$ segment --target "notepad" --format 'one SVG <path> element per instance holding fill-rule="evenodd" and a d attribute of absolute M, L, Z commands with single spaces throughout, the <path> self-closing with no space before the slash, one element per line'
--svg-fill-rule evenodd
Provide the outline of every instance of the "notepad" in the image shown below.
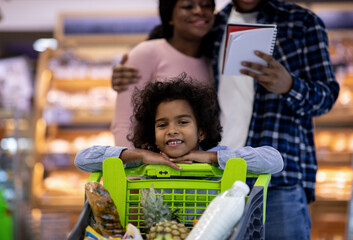
<path fill-rule="evenodd" d="M 226 45 L 224 54 L 223 73 L 225 75 L 241 75 L 240 70 L 241 69 L 247 68 L 241 65 L 241 61 L 246 61 L 258 63 L 264 65 L 268 64 L 264 60 L 256 56 L 254 53 L 255 50 L 258 50 L 268 54 L 272 55 L 275 43 L 277 32 L 276 25 L 270 24 L 227 24 L 227 34 Z"/>

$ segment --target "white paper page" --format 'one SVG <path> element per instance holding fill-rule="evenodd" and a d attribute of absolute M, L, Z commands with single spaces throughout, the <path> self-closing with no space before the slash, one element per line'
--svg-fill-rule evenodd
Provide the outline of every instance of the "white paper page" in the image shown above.
<path fill-rule="evenodd" d="M 261 64 L 266 65 L 266 62 L 254 54 L 254 50 L 258 50 L 272 55 L 271 49 L 275 36 L 276 28 L 259 28 L 261 29 L 256 29 L 234 32 L 230 33 L 228 41 L 228 45 L 226 55 L 224 69 L 224 75 L 242 75 L 239 70 L 246 67 L 241 65 L 241 61 L 246 61 L 253 62 Z"/>

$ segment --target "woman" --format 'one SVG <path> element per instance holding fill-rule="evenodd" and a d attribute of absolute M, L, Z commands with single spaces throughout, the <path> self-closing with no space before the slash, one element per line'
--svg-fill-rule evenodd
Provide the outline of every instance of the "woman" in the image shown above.
<path fill-rule="evenodd" d="M 119 146 L 133 147 L 131 142 L 127 138 L 130 127 L 130 118 L 132 114 L 131 98 L 132 92 L 135 87 L 141 88 L 148 82 L 155 80 L 162 80 L 169 76 L 179 75 L 181 72 L 185 72 L 190 76 L 200 82 L 205 83 L 213 84 L 212 75 L 209 59 L 206 57 L 207 41 L 207 35 L 214 23 L 214 13 L 215 4 L 213 0 L 159 0 L 159 11 L 162 24 L 162 33 L 163 38 L 146 41 L 141 43 L 131 50 L 128 57 L 127 65 L 137 68 L 141 77 L 137 83 L 128 86 L 126 91 L 119 92 L 116 103 L 115 113 L 111 128 L 112 132 L 115 137 L 115 144 Z M 120 73 L 114 70 L 112 84 L 114 88 L 114 80 Z"/>

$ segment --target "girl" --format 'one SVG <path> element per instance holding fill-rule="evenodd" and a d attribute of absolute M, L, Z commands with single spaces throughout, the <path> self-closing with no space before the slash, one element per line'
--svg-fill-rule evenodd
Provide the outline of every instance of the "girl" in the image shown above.
<path fill-rule="evenodd" d="M 79 151 L 75 159 L 75 166 L 84 171 L 102 171 L 102 161 L 109 157 L 120 157 L 127 167 L 136 166 L 143 163 L 148 164 L 165 164 L 177 169 L 182 170 L 176 163 L 189 163 L 198 162 L 218 164 L 223 170 L 228 159 L 233 158 L 243 158 L 247 163 L 248 171 L 259 174 L 264 173 L 275 174 L 283 169 L 283 161 L 279 152 L 272 147 L 264 146 L 256 148 L 244 147 L 232 150 L 224 146 L 218 146 L 221 136 L 222 128 L 218 118 L 219 110 L 217 106 L 217 99 L 215 90 L 210 86 L 194 82 L 183 73 L 177 77 L 161 82 L 149 82 L 143 90 L 135 89 L 132 100 L 134 105 L 133 126 L 133 134 L 128 136 L 136 149 L 129 149 L 125 147 L 95 146 Z"/>

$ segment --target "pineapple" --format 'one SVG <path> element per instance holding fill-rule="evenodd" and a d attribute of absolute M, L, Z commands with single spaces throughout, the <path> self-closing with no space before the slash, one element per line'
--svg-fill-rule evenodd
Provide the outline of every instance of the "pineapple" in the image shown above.
<path fill-rule="evenodd" d="M 171 220 L 172 216 L 172 214 L 168 206 L 163 202 L 163 197 L 161 193 L 161 195 L 157 195 L 152 184 L 149 190 L 147 189 L 141 189 L 141 205 L 143 208 L 144 225 L 149 229 L 154 225 L 160 221 L 164 219 Z"/>
<path fill-rule="evenodd" d="M 163 233 L 159 233 L 155 239 L 156 240 L 173 240 L 172 237 L 173 236 L 169 233 L 161 232 Z"/>
<path fill-rule="evenodd" d="M 170 239 L 176 240 L 185 240 L 187 236 L 189 233 L 189 229 L 185 227 L 183 223 L 178 223 L 175 221 L 168 221 L 165 219 L 156 224 L 156 225 L 152 227 L 147 235 L 147 240 L 153 240 L 161 236 L 165 235 L 165 239 L 169 239 L 169 238 L 166 237 L 170 234 L 171 234 L 171 238 Z"/>
<path fill-rule="evenodd" d="M 182 223 L 178 223 L 176 215 L 177 210 L 171 211 L 167 205 L 163 202 L 163 198 L 162 194 L 157 195 L 152 184 L 149 190 L 147 189 L 141 189 L 141 203 L 145 227 L 150 230 L 147 236 L 147 240 L 154 240 L 158 235 L 165 234 L 171 234 L 173 239 L 185 239 L 189 231 Z"/>

